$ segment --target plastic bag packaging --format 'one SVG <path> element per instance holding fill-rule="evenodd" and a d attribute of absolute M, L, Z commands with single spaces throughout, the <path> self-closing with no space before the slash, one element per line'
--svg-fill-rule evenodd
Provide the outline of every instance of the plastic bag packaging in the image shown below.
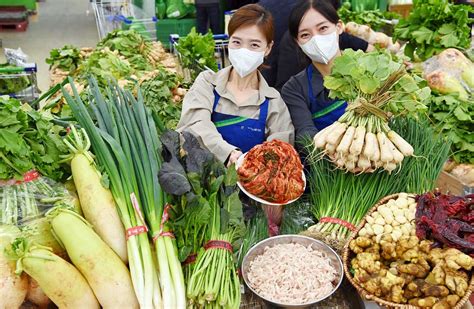
<path fill-rule="evenodd" d="M 284 210 L 283 215 L 282 221 L 280 227 L 280 235 L 291 234 L 298 234 L 308 229 L 308 228 L 316 223 L 312 214 L 311 209 L 312 205 L 307 201 L 302 198 L 294 203 L 286 206 Z"/>
<path fill-rule="evenodd" d="M 167 3 L 166 14 L 167 18 L 172 19 L 177 19 L 185 17 L 188 13 L 188 10 L 186 6 L 183 1 L 184 0 L 168 0 Z"/>
<path fill-rule="evenodd" d="M 22 48 L 15 49 L 17 50 L 13 49 L 5 48 L 5 49 L 4 53 L 8 63 L 18 66 L 26 66 L 28 63 L 28 56 L 20 49 Z"/>
<path fill-rule="evenodd" d="M 23 181 L 12 180 L 0 181 L 0 224 L 6 224 L 21 227 L 35 219 L 40 218 L 50 209 L 55 206 L 60 204 L 72 206 L 77 210 L 79 209 L 77 199 L 65 188 L 63 184 L 56 182 L 46 177 L 41 176 L 37 171 L 25 173 Z"/>
<path fill-rule="evenodd" d="M 467 58 L 463 53 L 458 50 L 453 48 L 449 48 L 437 55 L 427 60 L 423 64 L 423 74 L 429 85 L 432 90 L 435 90 L 442 94 L 458 93 L 460 99 L 468 99 L 468 94 L 474 91 L 474 63 Z"/>

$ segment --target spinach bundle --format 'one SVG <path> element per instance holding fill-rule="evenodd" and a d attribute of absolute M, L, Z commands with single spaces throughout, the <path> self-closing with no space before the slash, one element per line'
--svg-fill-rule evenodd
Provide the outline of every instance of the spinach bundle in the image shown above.
<path fill-rule="evenodd" d="M 172 131 L 167 131 L 161 138 L 164 148 L 163 156 L 165 160 L 159 174 L 160 183 L 165 191 L 173 196 L 173 203 L 169 211 L 173 232 L 176 236 L 180 259 L 185 265 L 185 275 L 187 286 L 187 296 L 192 305 L 203 305 L 212 306 L 218 304 L 227 308 L 238 308 L 240 303 L 240 285 L 233 254 L 233 246 L 242 235 L 245 228 L 243 221 L 242 205 L 239 199 L 239 191 L 237 187 L 237 174 L 235 168 L 231 167 L 226 170 L 223 164 L 211 153 L 201 147 L 198 141 L 192 134 L 186 132 L 182 133 L 185 140 L 181 148 L 179 133 Z"/>

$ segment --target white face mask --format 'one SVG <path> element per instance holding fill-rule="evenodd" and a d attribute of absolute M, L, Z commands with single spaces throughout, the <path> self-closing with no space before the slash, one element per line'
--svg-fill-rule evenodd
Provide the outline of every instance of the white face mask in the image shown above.
<path fill-rule="evenodd" d="M 229 48 L 229 59 L 233 67 L 236 71 L 242 78 L 248 75 L 257 69 L 264 61 L 265 51 L 258 52 L 249 50 L 245 48 L 233 49 Z"/>
<path fill-rule="evenodd" d="M 339 48 L 338 36 L 337 35 L 335 30 L 333 33 L 324 35 L 316 35 L 312 37 L 309 41 L 303 44 L 299 44 L 305 54 L 313 61 L 320 63 L 328 64 L 331 59 L 336 55 Z"/>

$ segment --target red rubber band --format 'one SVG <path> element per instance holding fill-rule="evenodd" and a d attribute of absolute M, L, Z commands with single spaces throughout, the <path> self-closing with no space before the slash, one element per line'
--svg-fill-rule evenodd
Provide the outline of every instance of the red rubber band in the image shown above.
<path fill-rule="evenodd" d="M 161 232 L 152 237 L 153 242 L 156 242 L 159 237 L 169 237 L 173 239 L 175 239 L 175 235 L 170 231 L 166 231 L 168 232 Z"/>
<path fill-rule="evenodd" d="M 197 254 L 192 254 L 190 255 L 186 258 L 186 260 L 182 263 L 183 265 L 183 266 L 195 263 L 197 259 Z"/>
<path fill-rule="evenodd" d="M 353 232 L 356 231 L 356 227 L 352 224 L 351 223 L 341 219 L 330 217 L 324 217 L 320 219 L 319 222 L 324 223 L 326 223 L 337 224 L 347 228 L 348 229 Z"/>
<path fill-rule="evenodd" d="M 23 178 L 23 182 L 27 182 L 35 180 L 41 176 L 35 169 L 24 174 Z"/>
<path fill-rule="evenodd" d="M 128 240 L 130 237 L 140 235 L 138 234 L 146 233 L 148 232 L 148 228 L 145 226 L 137 226 L 130 228 L 126 230 L 126 239 Z"/>
<path fill-rule="evenodd" d="M 232 244 L 226 241 L 216 240 L 210 240 L 212 241 L 208 241 L 204 247 L 205 250 L 214 249 L 223 249 L 228 251 L 231 253 L 233 253 L 233 249 Z"/>

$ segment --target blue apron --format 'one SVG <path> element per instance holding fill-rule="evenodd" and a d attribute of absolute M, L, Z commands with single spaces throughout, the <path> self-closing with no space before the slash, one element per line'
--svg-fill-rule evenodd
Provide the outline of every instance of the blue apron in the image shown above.
<path fill-rule="evenodd" d="M 264 103 L 260 105 L 259 119 L 253 119 L 245 117 L 230 115 L 217 112 L 215 111 L 221 96 L 214 90 L 215 99 L 211 116 L 211 120 L 215 125 L 218 131 L 226 142 L 240 149 L 243 153 L 247 152 L 256 145 L 261 144 L 266 140 L 265 132 L 266 126 L 266 122 L 268 111 L 269 100 L 265 99 Z"/>
<path fill-rule="evenodd" d="M 318 106 L 317 101 L 313 93 L 312 83 L 313 65 L 309 65 L 306 70 L 307 75 L 308 87 L 309 91 L 308 94 L 310 101 L 310 109 L 312 116 L 313 122 L 315 126 L 318 130 L 321 130 L 337 121 L 344 113 L 347 107 L 347 103 L 341 100 L 335 100 L 328 106 L 322 109 Z"/>

